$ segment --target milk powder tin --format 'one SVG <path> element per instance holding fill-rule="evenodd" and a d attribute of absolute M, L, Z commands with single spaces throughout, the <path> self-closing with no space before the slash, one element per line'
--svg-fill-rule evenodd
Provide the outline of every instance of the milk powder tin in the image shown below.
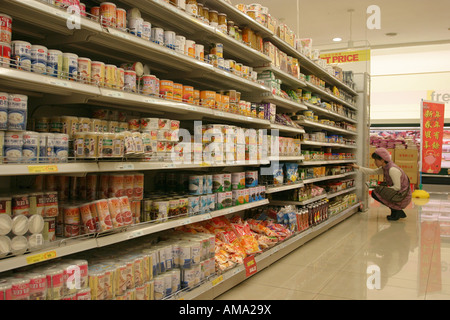
<path fill-rule="evenodd" d="M 91 63 L 92 63 L 91 59 L 82 57 L 78 57 L 78 64 L 79 76 L 80 82 L 87 84 L 91 84 L 91 74 L 92 68 Z"/>
<path fill-rule="evenodd" d="M 61 76 L 63 61 L 63 54 L 60 50 L 49 49 L 47 52 L 47 75 L 54 77 L 60 78 Z"/>
<path fill-rule="evenodd" d="M 153 42 L 160 45 L 164 45 L 164 30 L 161 28 L 155 27 L 151 29 L 151 38 L 152 42 Z"/>
<path fill-rule="evenodd" d="M 63 72 L 62 77 L 69 80 L 76 81 L 78 76 L 78 55 L 77 55 L 73 53 L 63 53 L 63 66 L 62 70 Z"/>
<path fill-rule="evenodd" d="M 22 159 L 24 163 L 30 163 L 37 162 L 38 153 L 39 137 L 39 133 L 37 132 L 27 131 L 23 133 L 23 144 L 22 155 L 23 159 Z"/>
<path fill-rule="evenodd" d="M 142 36 L 143 24 L 144 21 L 143 18 L 137 17 L 129 17 L 128 22 L 128 28 L 131 34 L 140 37 Z"/>
<path fill-rule="evenodd" d="M 116 27 L 121 30 L 125 31 L 127 26 L 127 23 L 126 10 L 121 8 L 116 8 Z"/>
<path fill-rule="evenodd" d="M 22 160 L 23 137 L 23 133 L 19 132 L 9 131 L 5 133 L 4 142 L 4 150 L 5 161 L 8 163 L 18 163 Z"/>
<path fill-rule="evenodd" d="M 7 130 L 8 116 L 8 105 L 9 95 L 8 93 L 0 92 L 0 130 Z"/>
<path fill-rule="evenodd" d="M 142 32 L 141 37 L 146 40 L 150 40 L 152 35 L 151 30 L 151 23 L 147 21 L 143 21 L 142 24 Z"/>
<path fill-rule="evenodd" d="M 111 64 L 107 64 L 106 66 L 105 64 L 105 86 L 109 88 L 115 88 L 117 84 L 116 78 L 117 72 L 117 66 Z"/>
<path fill-rule="evenodd" d="M 10 67 L 11 53 L 11 46 L 9 43 L 1 42 L 0 43 L 0 66 L 5 67 Z"/>
<path fill-rule="evenodd" d="M 28 97 L 24 95 L 16 94 L 10 94 L 8 101 L 8 130 L 17 131 L 23 131 L 26 129 L 27 115 L 27 103 Z"/>
<path fill-rule="evenodd" d="M 100 15 L 101 21 L 103 26 L 108 27 L 116 27 L 116 6 L 114 3 L 108 2 L 102 2 L 100 5 Z"/>
<path fill-rule="evenodd" d="M 136 80 L 137 80 L 136 76 L 136 72 L 132 70 L 125 70 L 124 73 L 124 90 L 128 92 L 136 92 Z"/>
<path fill-rule="evenodd" d="M 1 13 L 0 16 L 0 42 L 9 43 L 11 42 L 12 32 L 12 18 L 8 15 Z"/>
<path fill-rule="evenodd" d="M 27 71 L 31 71 L 31 43 L 24 41 L 16 40 L 11 42 L 11 54 L 12 64 L 11 62 L 12 67 L 18 69 Z"/>
<path fill-rule="evenodd" d="M 31 48 L 30 52 L 31 62 L 31 70 L 34 72 L 42 74 L 46 74 L 47 64 L 48 49 L 46 47 L 39 45 L 32 45 Z"/>
<path fill-rule="evenodd" d="M 165 32 L 164 30 L 164 45 L 169 48 L 175 50 L 176 40 L 176 35 L 174 31 L 170 31 L 166 30 Z"/>
<path fill-rule="evenodd" d="M 186 39 L 185 37 L 180 35 L 176 35 L 175 38 L 175 50 L 180 53 L 187 54 L 185 48 L 186 43 Z"/>
<path fill-rule="evenodd" d="M 104 86 L 105 80 L 105 65 L 103 62 L 97 61 L 92 61 L 91 64 L 91 74 L 92 80 L 94 85 L 100 86 Z"/>

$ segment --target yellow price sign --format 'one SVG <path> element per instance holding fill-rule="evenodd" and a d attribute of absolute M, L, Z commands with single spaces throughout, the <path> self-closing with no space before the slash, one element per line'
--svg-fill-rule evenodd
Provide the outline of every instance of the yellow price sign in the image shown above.
<path fill-rule="evenodd" d="M 58 166 L 56 165 L 35 165 L 31 166 L 28 166 L 28 169 L 29 173 L 53 173 L 58 172 Z"/>
<path fill-rule="evenodd" d="M 212 285 L 215 286 L 220 283 L 224 280 L 223 275 L 220 276 L 211 281 Z"/>
<path fill-rule="evenodd" d="M 48 260 L 53 259 L 57 257 L 56 251 L 48 251 L 42 253 L 30 256 L 26 258 L 27 264 L 32 264 Z"/>

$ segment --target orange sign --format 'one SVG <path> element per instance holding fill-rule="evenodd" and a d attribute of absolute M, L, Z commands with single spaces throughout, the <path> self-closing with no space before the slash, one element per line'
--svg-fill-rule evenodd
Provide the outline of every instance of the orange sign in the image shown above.
<path fill-rule="evenodd" d="M 422 108 L 421 134 L 422 144 L 421 146 L 422 150 L 422 166 L 421 171 L 425 173 L 439 173 L 441 169 L 442 150 L 443 136 L 444 120 L 445 104 L 439 103 L 422 101 Z"/>

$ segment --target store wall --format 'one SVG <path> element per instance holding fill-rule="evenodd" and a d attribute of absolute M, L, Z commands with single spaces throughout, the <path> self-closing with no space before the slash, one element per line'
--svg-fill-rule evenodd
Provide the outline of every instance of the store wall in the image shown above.
<path fill-rule="evenodd" d="M 372 49 L 371 54 L 371 124 L 394 124 L 399 123 L 420 124 L 420 100 L 433 100 L 447 103 L 446 107 L 450 107 L 450 44 L 382 49 Z M 450 123 L 450 111 L 446 111 L 446 123 Z"/>

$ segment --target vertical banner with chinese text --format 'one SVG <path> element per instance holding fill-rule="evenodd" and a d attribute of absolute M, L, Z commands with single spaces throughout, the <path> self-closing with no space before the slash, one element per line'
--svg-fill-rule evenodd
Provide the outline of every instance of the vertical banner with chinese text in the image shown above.
<path fill-rule="evenodd" d="M 443 135 L 444 121 L 445 105 L 446 104 L 428 101 L 422 101 L 421 108 L 421 150 L 422 148 L 421 157 L 421 172 L 426 173 L 439 173 L 441 169 Z"/>

